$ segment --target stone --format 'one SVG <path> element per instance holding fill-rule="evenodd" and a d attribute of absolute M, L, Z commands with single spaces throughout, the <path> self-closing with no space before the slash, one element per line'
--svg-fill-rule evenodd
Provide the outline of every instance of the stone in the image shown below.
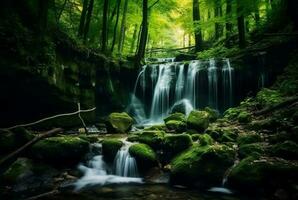
<path fill-rule="evenodd" d="M 104 159 L 108 162 L 113 162 L 116 155 L 119 149 L 122 147 L 123 143 L 123 142 L 117 139 L 104 139 L 102 142 L 102 153 L 104 157 Z"/>
<path fill-rule="evenodd" d="M 108 118 L 107 129 L 108 127 L 108 132 L 113 133 L 125 133 L 129 131 L 130 130 L 133 123 L 133 118 L 130 117 L 127 113 L 123 112 L 121 113 L 111 113 Z"/>
<path fill-rule="evenodd" d="M 208 128 L 209 124 L 209 113 L 205 111 L 202 111 L 192 110 L 187 119 L 187 127 L 190 129 L 194 129 L 200 132 L 202 132 L 204 131 Z"/>
<path fill-rule="evenodd" d="M 157 165 L 158 164 L 157 159 L 156 153 L 154 151 L 151 147 L 145 144 L 133 144 L 133 145 L 129 147 L 129 151 L 130 155 L 134 157 L 136 159 L 139 170 L 144 172 L 145 171 Z"/>
<path fill-rule="evenodd" d="M 165 157 L 169 158 L 168 159 L 173 157 L 175 155 L 187 149 L 192 146 L 192 141 L 191 137 L 187 134 L 181 134 L 169 135 L 169 134 L 164 137 L 163 151 L 164 150 Z"/>
<path fill-rule="evenodd" d="M 271 156 L 275 156 L 290 160 L 297 160 L 298 158 L 298 147 L 297 143 L 296 143 L 292 141 L 284 141 L 286 142 L 276 144 L 271 146 L 268 150 L 268 151 Z"/>

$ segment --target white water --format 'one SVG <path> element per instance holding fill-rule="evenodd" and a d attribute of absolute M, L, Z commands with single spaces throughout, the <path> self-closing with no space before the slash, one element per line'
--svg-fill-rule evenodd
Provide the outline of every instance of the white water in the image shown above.
<path fill-rule="evenodd" d="M 187 64 L 180 62 L 175 62 L 169 59 L 170 62 L 161 64 L 147 65 L 142 68 L 137 78 L 134 89 L 131 103 L 128 110 L 137 120 L 137 124 L 155 124 L 162 123 L 164 118 L 177 106 L 183 104 L 185 114 L 189 114 L 192 109 L 199 109 L 208 106 L 221 111 L 233 106 L 233 90 L 234 84 L 233 68 L 231 67 L 229 59 L 218 60 L 212 59 L 206 61 L 194 60 Z"/>
<path fill-rule="evenodd" d="M 74 183 L 75 190 L 79 190 L 85 187 L 90 186 L 97 185 L 101 186 L 111 184 L 137 183 L 141 183 L 143 182 L 141 178 L 138 178 L 137 166 L 134 158 L 130 157 L 128 151 L 128 147 L 123 148 L 118 152 L 114 162 L 113 168 L 116 173 L 111 173 L 112 169 L 106 164 L 101 153 L 101 144 L 94 144 L 92 148 L 98 148 L 100 153 L 92 157 L 91 161 L 88 161 L 87 165 L 80 164 L 78 168 L 84 175 Z"/>

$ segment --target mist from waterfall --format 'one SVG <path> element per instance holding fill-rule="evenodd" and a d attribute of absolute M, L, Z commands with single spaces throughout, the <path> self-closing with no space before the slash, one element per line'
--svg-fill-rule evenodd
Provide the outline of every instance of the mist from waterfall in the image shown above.
<path fill-rule="evenodd" d="M 233 105 L 234 89 L 234 71 L 230 64 L 229 59 L 222 59 L 218 60 L 214 59 L 209 60 L 194 60 L 187 63 L 170 61 L 157 64 L 150 64 L 143 66 L 138 75 L 128 110 L 136 119 L 138 124 L 155 124 L 162 123 L 164 118 L 172 112 L 183 112 L 188 115 L 192 109 L 201 109 L 208 106 L 222 112 Z"/>

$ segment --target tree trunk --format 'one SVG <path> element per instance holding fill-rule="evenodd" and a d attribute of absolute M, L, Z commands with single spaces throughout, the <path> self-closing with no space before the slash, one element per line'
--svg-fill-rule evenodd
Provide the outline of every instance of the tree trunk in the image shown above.
<path fill-rule="evenodd" d="M 202 37 L 201 28 L 196 27 L 198 22 L 200 21 L 200 13 L 199 4 L 199 0 L 193 0 L 193 19 L 194 25 L 195 41 L 195 51 L 198 52 L 202 50 L 203 49 L 202 46 L 202 40 L 203 42 Z"/>
<path fill-rule="evenodd" d="M 48 19 L 48 12 L 50 1 L 51 0 L 39 0 L 39 30 L 42 35 L 46 32 Z"/>
<path fill-rule="evenodd" d="M 215 1 L 215 5 L 214 14 L 215 18 L 222 17 L 222 11 L 221 0 L 217 0 Z M 216 22 L 215 25 L 215 38 L 218 39 L 222 36 L 223 31 L 222 29 L 222 25 L 218 22 Z M 216 20 L 218 20 L 217 18 Z"/>
<path fill-rule="evenodd" d="M 130 53 L 133 53 L 135 48 L 135 43 L 137 39 L 137 31 L 138 27 L 136 23 L 134 26 L 134 30 L 132 40 L 130 49 Z"/>
<path fill-rule="evenodd" d="M 116 40 L 117 34 L 117 30 L 119 18 L 119 14 L 120 10 L 121 0 L 118 0 L 117 3 L 117 9 L 116 20 L 114 28 L 113 38 L 111 48 L 111 52 L 113 52 Z"/>
<path fill-rule="evenodd" d="M 239 43 L 239 47 L 241 48 L 245 48 L 246 44 L 245 37 L 245 20 L 243 10 L 243 8 L 241 4 L 240 0 L 237 0 L 237 15 L 238 15 L 237 19 L 238 31 Z"/>
<path fill-rule="evenodd" d="M 107 47 L 108 31 L 108 12 L 109 4 L 109 0 L 104 0 L 103 18 L 102 33 L 102 40 L 101 49 L 103 53 L 106 51 Z"/>
<path fill-rule="evenodd" d="M 84 0 L 83 5 L 82 13 L 81 14 L 79 27 L 78 32 L 78 37 L 82 37 L 84 29 L 84 27 L 86 19 L 86 15 L 88 7 L 89 0 Z"/>
<path fill-rule="evenodd" d="M 86 21 L 84 28 L 84 32 L 83 39 L 85 45 L 86 43 L 87 37 L 89 30 L 90 23 L 93 10 L 94 2 L 94 0 L 90 0 L 90 2 L 88 8 L 87 14 Z"/>
<path fill-rule="evenodd" d="M 139 66 L 141 61 L 144 57 L 145 53 L 147 39 L 148 33 L 148 0 L 143 0 L 143 14 L 142 27 L 140 39 L 137 53 L 136 58 L 136 66 Z"/>
<path fill-rule="evenodd" d="M 232 13 L 232 0 L 227 0 L 226 9 L 226 18 L 227 16 L 226 23 L 226 38 L 229 38 L 230 34 L 231 36 L 232 28 L 232 23 L 230 22 L 232 15 L 231 17 Z"/>
<path fill-rule="evenodd" d="M 125 34 L 126 18 L 128 6 L 128 1 L 130 0 L 125 0 L 124 6 L 122 19 L 121 23 L 121 27 L 119 39 L 118 52 L 121 56 L 122 53 L 124 41 L 125 35 Z"/>

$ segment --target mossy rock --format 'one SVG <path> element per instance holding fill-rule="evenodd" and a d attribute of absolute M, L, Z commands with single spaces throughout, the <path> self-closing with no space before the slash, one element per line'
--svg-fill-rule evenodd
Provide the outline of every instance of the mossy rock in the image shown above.
<path fill-rule="evenodd" d="M 256 130 L 256 131 L 264 129 L 273 130 L 277 129 L 281 124 L 279 120 L 272 118 L 269 117 L 269 118 L 257 120 L 252 121 L 249 125 L 249 128 L 252 130 Z"/>
<path fill-rule="evenodd" d="M 220 141 L 223 142 L 235 142 L 237 140 L 238 134 L 232 130 L 230 129 L 223 129 L 223 131 L 222 129 L 223 133 L 221 137 L 220 136 Z"/>
<path fill-rule="evenodd" d="M 132 134 L 128 136 L 126 140 L 130 142 L 138 142 L 139 140 L 139 135 L 137 134 Z"/>
<path fill-rule="evenodd" d="M 192 146 L 192 141 L 191 137 L 187 134 L 177 134 L 173 135 L 166 135 L 164 138 L 164 143 L 163 147 L 164 153 L 168 159 L 181 152 L 187 149 L 191 146 Z"/>
<path fill-rule="evenodd" d="M 202 111 L 192 110 L 187 119 L 187 127 L 190 129 L 194 129 L 200 132 L 203 132 L 208 128 L 209 124 L 209 113 L 205 111 Z"/>
<path fill-rule="evenodd" d="M 268 136 L 268 140 L 270 144 L 275 144 L 284 142 L 288 140 L 298 143 L 298 130 L 293 130 L 292 132 L 288 132 L 282 131 L 282 132 L 271 135 Z"/>
<path fill-rule="evenodd" d="M 180 133 L 184 132 L 187 128 L 187 126 L 185 122 L 183 121 L 169 120 L 171 121 L 168 121 L 165 123 L 167 128 L 170 130 L 174 131 L 178 133 Z"/>
<path fill-rule="evenodd" d="M 122 146 L 123 144 L 123 142 L 117 139 L 104 139 L 102 142 L 102 153 L 104 157 L 104 159 L 108 162 L 113 162 L 118 151 Z"/>
<path fill-rule="evenodd" d="M 201 134 L 194 134 L 192 135 L 191 136 L 193 142 L 194 140 L 194 142 L 199 140 L 201 136 Z"/>
<path fill-rule="evenodd" d="M 29 177 L 33 174 L 33 170 L 32 169 L 33 165 L 31 160 L 27 158 L 18 158 L 17 160 L 12 163 L 9 167 L 3 174 L 1 178 L 2 181 L 9 184 L 15 184 L 22 179 L 28 178 Z"/>
<path fill-rule="evenodd" d="M 129 147 L 129 151 L 130 155 L 136 159 L 138 166 L 138 167 L 141 172 L 145 172 L 146 171 L 152 167 L 156 166 L 158 164 L 157 159 L 157 157 L 153 149 L 149 146 L 145 144 L 133 144 L 133 145 Z"/>
<path fill-rule="evenodd" d="M 12 151 L 15 150 L 28 142 L 34 138 L 34 134 L 33 134 L 29 131 L 23 128 L 17 128 L 10 131 L 2 130 L 0 132 L 0 154 L 4 154 Z"/>
<path fill-rule="evenodd" d="M 83 159 L 86 154 L 89 150 L 89 142 L 78 137 L 68 136 L 62 136 L 60 137 L 53 137 L 44 139 L 34 144 L 31 149 L 31 155 L 33 158 L 42 160 L 42 161 L 56 165 L 76 164 Z"/>
<path fill-rule="evenodd" d="M 210 135 L 206 134 L 201 134 L 197 137 L 199 137 L 198 140 L 200 145 L 203 146 L 210 145 L 214 143 L 214 141 L 212 137 Z"/>
<path fill-rule="evenodd" d="M 154 149 L 161 149 L 162 147 L 163 142 L 165 133 L 164 131 L 143 131 L 139 136 L 138 141 L 141 143 L 147 144 L 148 145 Z"/>
<path fill-rule="evenodd" d="M 271 107 L 282 102 L 283 100 L 282 95 L 279 91 L 266 88 L 263 88 L 261 91 L 260 90 L 256 96 L 256 101 L 263 107 Z"/>
<path fill-rule="evenodd" d="M 108 132 L 113 133 L 125 133 L 129 131 L 130 130 L 133 123 L 133 118 L 130 117 L 127 113 L 123 112 L 121 113 L 111 113 L 108 118 L 107 129 L 108 127 Z"/>
<path fill-rule="evenodd" d="M 207 130 L 204 132 L 209 135 L 215 140 L 220 140 L 220 139 L 223 134 L 222 128 L 221 128 L 214 126 L 209 126 Z"/>
<path fill-rule="evenodd" d="M 218 119 L 220 115 L 218 111 L 209 107 L 206 107 L 202 110 L 208 112 L 209 114 L 209 118 L 210 122 L 214 122 Z"/>
<path fill-rule="evenodd" d="M 223 175 L 229 167 L 233 165 L 235 153 L 232 149 L 224 145 L 219 145 L 207 146 L 209 145 L 204 146 L 194 145 L 194 146 L 180 154 L 172 160 L 170 164 L 171 166 L 170 180 L 171 184 L 180 184 L 190 186 L 199 184 L 199 185 L 208 187 L 211 186 L 218 185 L 221 183 Z"/>
<path fill-rule="evenodd" d="M 153 131 L 162 131 L 166 130 L 166 126 L 163 124 L 157 124 L 159 125 L 154 125 L 147 127 L 144 128 L 144 130 Z"/>
<path fill-rule="evenodd" d="M 274 193 L 273 189 L 286 188 L 290 187 L 289 184 L 297 182 L 298 174 L 298 166 L 297 162 L 291 162 L 278 158 L 263 157 L 249 156 L 238 163 L 231 171 L 228 177 L 228 186 L 234 189 L 241 190 L 249 193 L 258 191 L 262 191 L 266 190 L 271 193 Z"/>
<path fill-rule="evenodd" d="M 272 146 L 268 149 L 269 153 L 271 156 L 275 156 L 290 160 L 297 160 L 298 158 L 298 147 L 297 143 L 296 143 L 292 141 L 285 141 L 285 142 L 277 144 L 276 144 Z"/>
<path fill-rule="evenodd" d="M 237 118 L 240 123 L 247 123 L 251 122 L 252 119 L 251 114 L 246 111 L 241 111 L 243 112 L 240 112 Z"/>
<path fill-rule="evenodd" d="M 245 144 L 249 144 L 253 143 L 262 142 L 262 139 L 260 135 L 256 134 L 247 134 L 245 135 L 241 135 L 237 138 L 237 142 L 239 145 L 240 146 Z"/>
<path fill-rule="evenodd" d="M 251 156 L 259 156 L 264 154 L 265 153 L 265 149 L 264 144 L 260 143 L 253 143 L 251 144 L 245 144 L 240 146 L 238 152 L 240 160 L 241 159 Z"/>
<path fill-rule="evenodd" d="M 229 109 L 225 111 L 223 115 L 224 115 L 224 118 L 231 120 L 236 120 L 238 116 L 238 115 L 244 110 L 238 107 L 232 107 L 234 108 L 229 108 Z"/>
<path fill-rule="evenodd" d="M 185 114 L 181 113 L 175 113 L 171 114 L 163 120 L 165 121 L 163 122 L 167 123 L 169 121 L 174 121 L 172 120 L 177 121 L 185 122 L 186 121 L 186 117 Z"/>

